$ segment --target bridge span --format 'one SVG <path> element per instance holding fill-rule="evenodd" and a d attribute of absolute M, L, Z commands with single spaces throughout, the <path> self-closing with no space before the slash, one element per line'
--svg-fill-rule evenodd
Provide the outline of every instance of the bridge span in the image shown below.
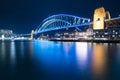
<path fill-rule="evenodd" d="M 72 15 L 66 14 L 58 14 L 50 16 L 42 21 L 40 25 L 38 27 L 34 32 L 32 30 L 31 37 L 36 36 L 40 38 L 42 37 L 53 38 L 59 37 L 60 38 L 65 38 L 63 37 L 72 38 L 76 38 L 74 37 L 79 38 L 82 34 L 82 37 L 86 37 L 86 36 L 90 38 L 108 38 L 106 39 L 111 38 L 118 38 L 116 39 L 120 38 L 120 17 L 112 18 L 111 19 L 110 12 L 105 10 L 104 7 L 100 7 L 96 9 L 95 9 L 94 13 L 93 20 L 92 20 L 89 18 L 80 17 Z M 116 32 L 116 36 L 115 34 Z"/>
<path fill-rule="evenodd" d="M 72 15 L 64 14 L 56 14 L 58 15 L 54 15 L 47 18 L 42 21 L 42 22 L 35 31 L 34 34 L 38 34 L 46 32 L 58 30 L 62 29 L 71 28 L 80 29 L 80 28 L 85 26 L 86 27 L 87 26 L 88 27 L 93 24 L 89 18 L 85 18 Z M 117 18 L 106 19 L 105 22 L 111 24 L 108 22 L 112 22 L 110 23 L 115 22 L 116 22 L 120 21 L 120 17 L 115 17 Z"/>
<path fill-rule="evenodd" d="M 43 20 L 43 21 L 38 27 L 35 31 L 35 34 L 46 32 L 50 31 L 63 29 L 76 27 L 77 28 L 81 26 L 86 26 L 90 24 L 91 24 L 90 19 L 89 18 L 85 18 L 72 15 L 64 14 L 56 14 L 58 15 L 54 15 L 47 18 Z"/>

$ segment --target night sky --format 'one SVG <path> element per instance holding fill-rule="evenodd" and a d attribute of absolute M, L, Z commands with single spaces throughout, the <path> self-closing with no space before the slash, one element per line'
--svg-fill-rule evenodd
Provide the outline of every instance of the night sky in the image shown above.
<path fill-rule="evenodd" d="M 30 33 L 32 29 L 36 29 L 39 24 L 40 24 L 42 20 L 49 16 L 53 15 L 54 14 L 70 14 L 82 17 L 91 18 L 92 20 L 94 10 L 95 8 L 103 6 L 106 10 L 110 11 L 112 17 L 117 17 L 120 13 L 120 0 L 0 0 L 0 29 L 11 29 L 15 32 L 13 33 Z"/>

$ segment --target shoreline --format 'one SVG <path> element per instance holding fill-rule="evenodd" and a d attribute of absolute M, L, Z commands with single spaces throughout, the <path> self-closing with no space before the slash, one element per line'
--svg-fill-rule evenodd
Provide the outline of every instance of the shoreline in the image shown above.
<path fill-rule="evenodd" d="M 55 40 L 52 39 L 48 41 L 55 41 L 58 42 L 56 41 L 61 42 L 86 42 L 99 43 L 120 43 L 120 40 Z"/>
<path fill-rule="evenodd" d="M 62 42 L 85 42 L 98 43 L 120 43 L 120 40 L 69 40 L 71 39 L 66 40 L 65 39 L 63 40 L 62 40 L 58 39 L 60 40 L 56 39 L 49 39 L 51 40 L 46 40 L 49 41 Z M 15 40 L 11 39 L 7 39 L 1 40 L 0 38 L 0 41 L 17 41 L 22 40 L 23 41 L 27 41 L 27 40 L 28 39 L 17 39 Z M 28 40 L 29 41 L 30 41 L 32 40 Z"/>

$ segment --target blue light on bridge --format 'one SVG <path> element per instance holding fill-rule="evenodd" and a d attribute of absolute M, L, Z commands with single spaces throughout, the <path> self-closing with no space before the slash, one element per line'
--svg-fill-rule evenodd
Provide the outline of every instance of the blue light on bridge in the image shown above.
<path fill-rule="evenodd" d="M 43 20 L 43 21 L 35 31 L 35 34 L 41 33 L 49 31 L 62 29 L 69 28 L 77 27 L 81 26 L 85 26 L 91 24 L 90 21 L 90 19 L 89 18 L 85 18 L 72 15 L 64 14 L 56 14 L 58 15 L 54 15 L 47 18 Z"/>

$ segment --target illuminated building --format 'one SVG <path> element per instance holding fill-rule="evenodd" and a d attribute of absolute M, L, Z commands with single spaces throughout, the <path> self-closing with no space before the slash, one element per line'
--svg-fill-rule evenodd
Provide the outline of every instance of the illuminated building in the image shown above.
<path fill-rule="evenodd" d="M 13 36 L 13 31 L 11 30 L 5 29 L 1 29 L 0 32 L 0 36 L 3 36 L 4 34 L 4 37 L 9 37 Z"/>
<path fill-rule="evenodd" d="M 109 12 L 107 10 L 105 13 L 105 10 L 102 6 L 101 8 L 97 8 L 94 13 L 93 29 L 93 36 L 92 36 L 95 40 L 95 38 L 98 39 L 111 39 L 109 40 L 114 39 L 119 39 L 120 37 L 120 19 L 118 18 L 114 18 L 114 20 L 112 20 Z"/>

